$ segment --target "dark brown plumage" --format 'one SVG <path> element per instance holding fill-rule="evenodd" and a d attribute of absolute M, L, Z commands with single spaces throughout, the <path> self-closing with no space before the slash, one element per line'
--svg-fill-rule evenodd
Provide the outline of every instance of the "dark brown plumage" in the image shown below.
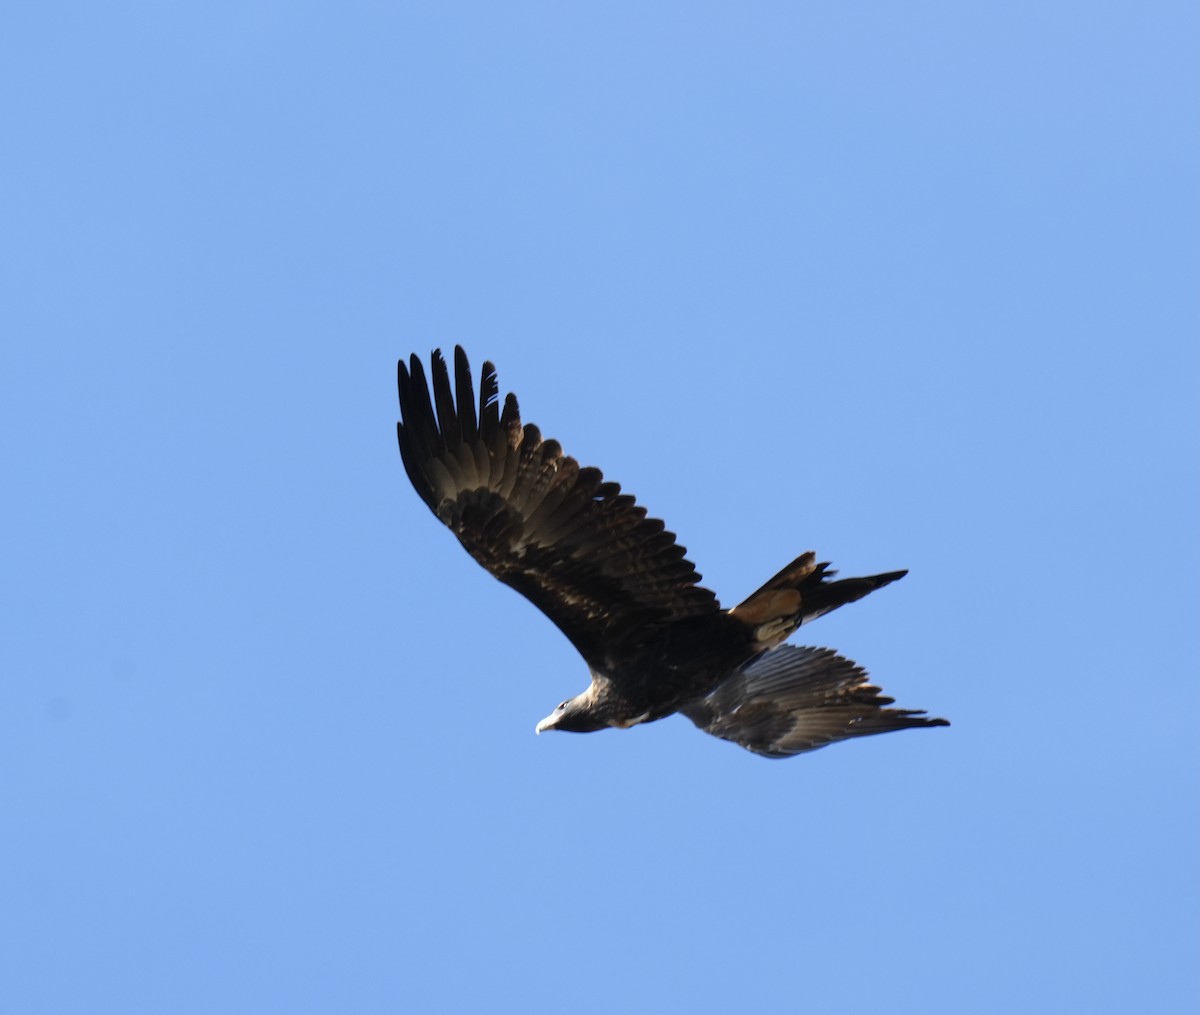
<path fill-rule="evenodd" d="M 893 702 L 867 683 L 865 671 L 827 649 L 779 647 L 800 625 L 904 576 L 902 571 L 840 581 L 809 552 L 796 559 L 739 606 L 723 611 L 713 593 L 697 584 L 700 577 L 671 532 L 594 468 L 582 468 L 532 424 L 522 425 L 516 398 L 510 394 L 501 402 L 493 364 L 484 363 L 477 404 L 466 354 L 458 347 L 453 380 L 440 350 L 432 354 L 432 390 L 417 356 L 397 368 L 402 419 L 397 428 L 402 461 L 417 493 L 483 567 L 534 602 L 563 632 L 586 660 L 593 679 L 587 691 L 564 702 L 537 727 L 581 732 L 653 721 L 679 710 L 708 732 L 770 757 L 789 756 L 846 738 L 917 726 L 947 725 L 918 712 L 883 707 Z"/>

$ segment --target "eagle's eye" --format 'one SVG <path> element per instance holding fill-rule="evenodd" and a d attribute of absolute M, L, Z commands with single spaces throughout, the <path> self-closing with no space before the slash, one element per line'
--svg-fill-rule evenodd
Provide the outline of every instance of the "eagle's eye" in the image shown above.
<path fill-rule="evenodd" d="M 556 711 L 562 711 L 566 708 L 569 703 L 569 699 L 563 701 L 557 706 Z"/>

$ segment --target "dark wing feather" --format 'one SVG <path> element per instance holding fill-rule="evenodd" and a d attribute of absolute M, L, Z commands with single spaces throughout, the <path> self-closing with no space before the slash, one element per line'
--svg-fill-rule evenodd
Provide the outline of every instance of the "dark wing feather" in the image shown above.
<path fill-rule="evenodd" d="M 422 499 L 479 563 L 503 582 L 518 590 L 549 616 L 594 667 L 604 669 L 610 657 L 633 648 L 662 622 L 718 612 L 720 606 L 712 592 L 697 585 L 700 576 L 660 520 L 647 518 L 646 511 L 594 468 L 582 468 L 552 440 L 545 440 L 534 424 L 522 426 L 515 396 L 508 394 L 501 413 L 496 371 L 490 362 L 483 366 L 477 417 L 470 367 L 461 348 L 456 348 L 454 385 L 440 351 L 432 355 L 432 398 L 421 361 L 415 356 L 397 368 L 402 421 L 397 425 L 400 450 L 407 473 Z"/>
<path fill-rule="evenodd" d="M 894 701 L 868 682 L 864 669 L 826 648 L 783 646 L 769 651 L 725 681 L 707 697 L 682 710 L 700 729 L 768 757 L 779 758 L 813 750 L 844 739 L 915 727 L 950 725 L 945 719 L 925 717 L 925 712 L 887 708 Z"/>

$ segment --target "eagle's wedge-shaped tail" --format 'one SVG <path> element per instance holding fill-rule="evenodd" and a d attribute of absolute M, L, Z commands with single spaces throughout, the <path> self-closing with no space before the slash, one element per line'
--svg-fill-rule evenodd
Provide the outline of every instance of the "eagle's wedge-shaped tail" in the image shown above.
<path fill-rule="evenodd" d="M 782 758 L 813 750 L 841 740 L 909 728 L 950 725 L 946 719 L 928 717 L 921 711 L 887 708 L 895 701 L 867 682 L 867 673 L 855 663 L 826 648 L 780 646 L 736 672 L 709 695 L 680 710 L 702 730 L 770 758 Z"/>
<path fill-rule="evenodd" d="M 908 571 L 903 570 L 866 577 L 831 581 L 835 573 L 828 563 L 817 563 L 815 555 L 811 550 L 794 560 L 743 602 L 729 611 L 731 616 L 753 627 L 755 640 L 762 650 L 779 645 L 802 625 L 843 605 L 862 598 L 871 592 L 903 577 Z"/>

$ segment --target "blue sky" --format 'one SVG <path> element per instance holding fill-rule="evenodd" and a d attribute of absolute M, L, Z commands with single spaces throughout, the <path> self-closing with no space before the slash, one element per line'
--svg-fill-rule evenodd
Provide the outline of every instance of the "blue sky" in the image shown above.
<path fill-rule="evenodd" d="M 20 4 L 0 14 L 0 288 L 0 450 L 4 463 L 0 662 L 0 1007 L 21 1014 L 570 1011 L 1192 1012 L 1199 1001 L 1197 443 L 1200 310 L 1200 93 L 1194 4 Z M 679 717 L 627 732 L 533 737 L 534 722 L 586 683 L 586 667 L 548 620 L 473 564 L 408 487 L 394 444 L 396 358 L 459 342 L 519 394 L 526 419 L 622 484 L 678 533 L 710 586 L 731 604 L 807 548 L 851 575 L 910 567 L 906 580 L 805 629 L 796 642 L 832 646 L 862 663 L 901 704 L 951 718 L 951 729 L 895 733 L 773 763 L 701 734 Z"/>

